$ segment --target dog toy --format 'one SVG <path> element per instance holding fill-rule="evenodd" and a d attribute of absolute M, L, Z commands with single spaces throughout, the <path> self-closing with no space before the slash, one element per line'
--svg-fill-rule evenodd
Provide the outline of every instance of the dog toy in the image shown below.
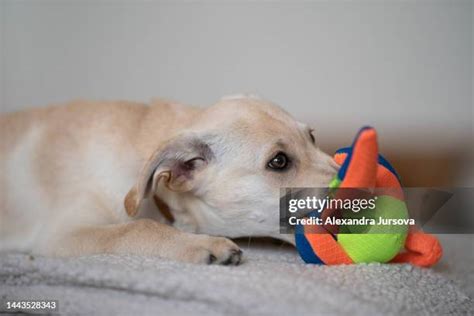
<path fill-rule="evenodd" d="M 364 227 L 364 233 L 360 233 L 360 227 L 353 226 L 335 227 L 327 229 L 319 225 L 297 225 L 295 233 L 295 238 L 298 251 L 303 260 L 308 263 L 333 265 L 342 264 L 377 262 L 386 262 L 409 263 L 420 266 L 430 266 L 434 264 L 441 258 L 442 250 L 439 242 L 435 237 L 402 225 L 393 226 L 389 225 L 371 225 Z M 336 152 L 334 159 L 340 166 L 338 173 L 329 186 L 330 192 L 336 197 L 346 194 L 348 189 L 369 189 L 378 192 L 375 209 L 368 212 L 349 212 L 354 218 L 363 214 L 378 218 L 407 219 L 408 214 L 399 177 L 395 170 L 385 158 L 378 153 L 377 136 L 374 128 L 366 127 L 360 130 L 351 147 L 341 149 Z M 334 215 L 334 210 L 326 209 L 321 212 L 314 211 L 307 215 L 324 218 Z"/>

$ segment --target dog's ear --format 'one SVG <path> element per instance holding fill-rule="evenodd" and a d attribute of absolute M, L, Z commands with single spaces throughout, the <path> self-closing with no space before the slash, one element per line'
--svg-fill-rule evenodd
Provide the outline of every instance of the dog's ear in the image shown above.
<path fill-rule="evenodd" d="M 194 185 L 194 178 L 197 172 L 203 169 L 209 162 L 213 158 L 213 154 L 208 144 L 201 138 L 194 135 L 179 136 L 167 142 L 155 151 L 148 160 L 140 172 L 137 182 L 127 194 L 124 203 L 127 214 L 132 217 L 136 215 L 140 206 L 141 201 L 156 191 L 159 182 L 163 181 L 167 188 L 173 191 L 184 192 L 191 190 Z"/>

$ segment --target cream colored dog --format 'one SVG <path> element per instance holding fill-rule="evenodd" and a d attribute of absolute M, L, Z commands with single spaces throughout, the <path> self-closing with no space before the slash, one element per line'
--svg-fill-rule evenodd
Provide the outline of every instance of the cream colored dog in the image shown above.
<path fill-rule="evenodd" d="M 214 106 L 203 109 L 158 100 L 149 105 L 124 102 L 80 102 L 8 114 L 0 117 L 1 134 L 0 153 L 0 250 L 18 250 L 49 255 L 82 255 L 98 253 L 126 253 L 157 256 L 188 262 L 205 263 L 239 264 L 242 252 L 235 243 L 224 237 L 269 236 L 291 241 L 291 237 L 279 235 L 279 188 L 295 186 L 326 186 L 338 168 L 331 157 L 320 151 L 310 129 L 273 104 L 254 97 L 241 96 L 223 99 Z M 154 196 L 163 213 L 156 212 L 152 196 Z"/>

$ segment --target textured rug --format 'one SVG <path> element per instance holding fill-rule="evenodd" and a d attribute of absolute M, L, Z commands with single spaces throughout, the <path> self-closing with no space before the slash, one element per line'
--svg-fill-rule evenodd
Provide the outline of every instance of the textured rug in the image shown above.
<path fill-rule="evenodd" d="M 435 269 L 422 269 L 406 265 L 369 264 L 327 267 L 304 264 L 291 247 L 259 242 L 241 243 L 245 256 L 244 264 L 236 267 L 196 265 L 172 262 L 164 259 L 132 256 L 99 255 L 70 259 L 49 258 L 17 253 L 0 253 L 0 295 L 1 299 L 53 299 L 59 301 L 59 313 L 69 315 L 128 315 L 132 314 L 151 315 L 281 315 L 374 315 L 378 314 L 399 315 L 473 315 L 474 311 L 472 298 L 473 290 L 473 236 L 447 236 L 441 236 L 447 255 Z"/>

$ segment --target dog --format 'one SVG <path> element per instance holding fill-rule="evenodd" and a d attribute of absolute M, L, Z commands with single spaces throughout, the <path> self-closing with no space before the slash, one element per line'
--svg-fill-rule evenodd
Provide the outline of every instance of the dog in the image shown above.
<path fill-rule="evenodd" d="M 293 118 L 281 108 L 258 97 L 241 95 L 223 98 L 213 106 L 201 108 L 163 100 L 155 100 L 147 104 L 128 102 L 99 102 L 77 101 L 67 104 L 4 114 L 0 118 L 1 133 L 0 154 L 0 250 L 14 250 L 52 256 L 77 256 L 101 253 L 132 254 L 161 257 L 184 262 L 239 265 L 243 253 L 230 238 L 257 236 L 274 237 L 293 243 L 292 236 L 279 234 L 279 191 L 281 187 L 327 186 L 339 168 L 331 157 L 320 150 L 312 129 Z"/>

